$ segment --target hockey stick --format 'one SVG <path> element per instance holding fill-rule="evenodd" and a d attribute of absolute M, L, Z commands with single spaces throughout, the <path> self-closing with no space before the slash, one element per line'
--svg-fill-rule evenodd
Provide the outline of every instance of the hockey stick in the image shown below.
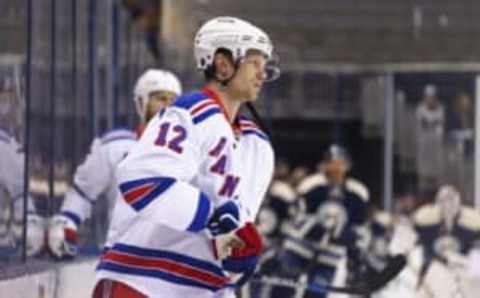
<path fill-rule="evenodd" d="M 384 270 L 373 274 L 367 277 L 363 282 L 353 285 L 345 287 L 339 287 L 333 286 L 299 282 L 298 281 L 286 278 L 255 275 L 251 282 L 261 283 L 267 285 L 289 288 L 293 288 L 295 289 L 301 287 L 312 293 L 323 293 L 332 292 L 343 293 L 352 295 L 367 296 L 383 288 L 403 270 L 407 263 L 404 255 L 397 255 L 390 258 L 388 263 Z"/>

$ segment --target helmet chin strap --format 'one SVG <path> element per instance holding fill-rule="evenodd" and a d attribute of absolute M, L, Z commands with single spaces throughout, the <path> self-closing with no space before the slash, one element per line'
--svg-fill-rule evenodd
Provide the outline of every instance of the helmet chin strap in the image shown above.
<path fill-rule="evenodd" d="M 262 119 L 254 106 L 251 102 L 250 102 L 245 103 L 245 104 L 249 112 L 252 116 L 257 124 L 267 135 L 270 139 L 272 138 L 272 134 L 270 129 L 269 128 Z M 222 80 L 218 78 L 215 75 L 215 80 L 220 83 L 220 86 L 223 91 L 235 76 L 237 73 L 241 59 L 238 59 L 234 64 L 234 72 L 230 78 Z"/>
<path fill-rule="evenodd" d="M 232 63 L 234 67 L 234 71 L 232 75 L 228 78 L 223 80 L 215 76 L 215 80 L 220 83 L 222 90 L 223 91 L 233 79 L 237 73 L 239 67 L 240 61 L 240 59 L 239 59 L 235 62 L 234 63 L 232 58 Z"/>

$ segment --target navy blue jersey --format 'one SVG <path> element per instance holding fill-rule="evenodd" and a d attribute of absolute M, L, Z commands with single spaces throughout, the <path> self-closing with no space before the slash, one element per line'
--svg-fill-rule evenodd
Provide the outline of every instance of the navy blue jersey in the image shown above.
<path fill-rule="evenodd" d="M 307 238 L 319 239 L 326 232 L 330 233 L 331 240 L 345 244 L 351 241 L 351 232 L 354 226 L 360 226 L 365 224 L 368 219 L 368 207 L 369 193 L 366 187 L 360 182 L 352 178 L 348 178 L 343 185 L 337 186 L 330 185 L 324 174 L 318 173 L 304 179 L 298 188 L 298 194 L 301 196 L 305 206 L 305 211 L 307 215 L 315 215 L 319 223 L 308 232 Z"/>
<path fill-rule="evenodd" d="M 480 213 L 473 209 L 467 207 L 463 207 L 449 227 L 442 217 L 440 208 L 435 205 L 428 205 L 419 209 L 414 216 L 414 221 L 420 244 L 424 249 L 424 253 L 427 260 L 430 257 L 438 257 L 443 258 L 447 252 L 451 252 L 459 254 L 466 254 L 475 246 L 480 245 Z"/>

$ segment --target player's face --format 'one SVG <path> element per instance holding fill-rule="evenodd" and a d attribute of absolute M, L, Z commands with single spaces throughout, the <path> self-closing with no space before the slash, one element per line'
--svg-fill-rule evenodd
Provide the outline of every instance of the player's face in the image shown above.
<path fill-rule="evenodd" d="M 441 194 L 437 196 L 437 203 L 439 207 L 444 218 L 447 219 L 452 218 L 456 216 L 460 210 L 461 204 L 459 196 L 457 196 L 447 192 L 439 193 Z"/>
<path fill-rule="evenodd" d="M 149 99 L 147 105 L 147 113 L 146 117 L 147 121 L 153 117 L 158 111 L 172 104 L 176 96 L 175 93 L 168 91 L 156 91 L 151 93 L 150 92 Z"/>
<path fill-rule="evenodd" d="M 437 102 L 437 97 L 435 96 L 425 96 L 425 101 L 428 107 L 433 108 L 436 106 Z"/>
<path fill-rule="evenodd" d="M 237 72 L 232 80 L 231 84 L 235 91 L 237 97 L 242 99 L 246 101 L 255 101 L 258 97 L 260 91 L 263 85 L 265 78 L 265 69 L 267 60 L 263 54 L 257 51 L 252 51 L 240 62 Z"/>
<path fill-rule="evenodd" d="M 349 165 L 348 162 L 338 159 L 340 160 L 332 160 L 324 163 L 323 165 L 323 169 L 330 182 L 334 184 L 339 184 L 343 183 L 344 180 L 347 173 L 349 169 Z"/>

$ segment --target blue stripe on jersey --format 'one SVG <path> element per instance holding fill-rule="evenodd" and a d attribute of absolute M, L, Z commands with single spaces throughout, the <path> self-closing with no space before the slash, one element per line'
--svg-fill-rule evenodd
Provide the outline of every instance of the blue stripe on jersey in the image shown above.
<path fill-rule="evenodd" d="M 120 189 L 126 201 L 137 211 L 139 211 L 144 208 L 155 199 L 168 189 L 177 181 L 173 178 L 167 177 L 156 177 L 154 178 L 141 179 L 127 182 L 120 185 Z M 147 187 L 151 184 L 150 190 L 143 193 L 136 195 L 128 194 L 131 190 L 142 188 L 142 186 Z"/>
<path fill-rule="evenodd" d="M 2 134 L 0 134 L 0 141 L 1 141 L 8 144 L 9 142 L 10 144 L 10 138 Z"/>
<path fill-rule="evenodd" d="M 167 281 L 173 283 L 188 286 L 193 286 L 206 289 L 213 291 L 219 290 L 220 288 L 207 285 L 190 279 L 166 272 L 152 269 L 141 269 L 136 267 L 130 266 L 123 264 L 113 263 L 106 260 L 102 260 L 98 266 L 96 270 L 106 270 L 121 273 L 127 274 L 138 275 L 148 277 L 159 278 Z"/>
<path fill-rule="evenodd" d="M 181 96 L 177 98 L 173 106 L 185 109 L 189 109 L 194 105 L 205 99 L 209 98 L 207 95 L 201 92 L 195 92 L 187 94 Z"/>
<path fill-rule="evenodd" d="M 118 137 L 113 137 L 106 140 L 102 140 L 102 144 L 108 144 L 114 141 L 121 140 L 136 140 L 136 137 L 134 136 L 116 136 Z"/>
<path fill-rule="evenodd" d="M 198 204 L 194 218 L 191 223 L 187 229 L 189 231 L 193 232 L 197 232 L 203 229 L 204 229 L 207 224 L 209 215 L 210 215 L 211 205 L 209 198 L 204 194 L 200 192 L 200 197 L 198 203 Z"/>
<path fill-rule="evenodd" d="M 112 142 L 112 141 L 121 140 L 125 139 L 136 140 L 136 136 L 134 132 L 130 130 L 121 128 L 123 129 L 115 129 L 108 132 L 104 134 L 101 138 L 102 144 L 106 144 Z"/>
<path fill-rule="evenodd" d="M 267 135 L 264 134 L 256 130 L 253 130 L 247 129 L 242 131 L 242 135 L 253 135 L 257 136 L 262 139 L 269 142 L 270 141 Z"/>
<path fill-rule="evenodd" d="M 10 143 L 11 139 L 11 135 L 5 130 L 6 129 L 0 128 L 0 141 L 2 141 L 6 143 Z"/>
<path fill-rule="evenodd" d="M 191 266 L 197 268 L 207 271 L 220 276 L 224 276 L 222 268 L 210 262 L 195 258 L 182 254 L 170 251 L 154 249 L 144 248 L 136 246 L 118 243 L 110 249 L 122 252 L 127 253 L 138 256 L 145 257 L 152 257 L 165 259 L 169 259 L 176 262 L 186 264 Z"/>
<path fill-rule="evenodd" d="M 70 219 L 75 223 L 77 227 L 81 224 L 81 220 L 79 216 L 76 214 L 72 212 L 68 211 L 65 211 L 61 212 L 62 215 Z"/>
<path fill-rule="evenodd" d="M 84 199 L 88 202 L 93 205 L 96 202 L 93 199 L 86 195 L 86 194 L 78 185 L 74 183 L 73 186 L 74 191 L 76 191 L 79 195 L 80 197 Z"/>
<path fill-rule="evenodd" d="M 199 114 L 193 118 L 193 122 L 194 124 L 198 124 L 215 114 L 221 113 L 221 110 L 217 107 L 213 107 Z"/>
<path fill-rule="evenodd" d="M 340 254 L 320 248 L 320 249 L 317 250 L 318 255 L 321 256 L 328 258 L 335 259 L 340 259 L 344 257 L 344 255 Z"/>

